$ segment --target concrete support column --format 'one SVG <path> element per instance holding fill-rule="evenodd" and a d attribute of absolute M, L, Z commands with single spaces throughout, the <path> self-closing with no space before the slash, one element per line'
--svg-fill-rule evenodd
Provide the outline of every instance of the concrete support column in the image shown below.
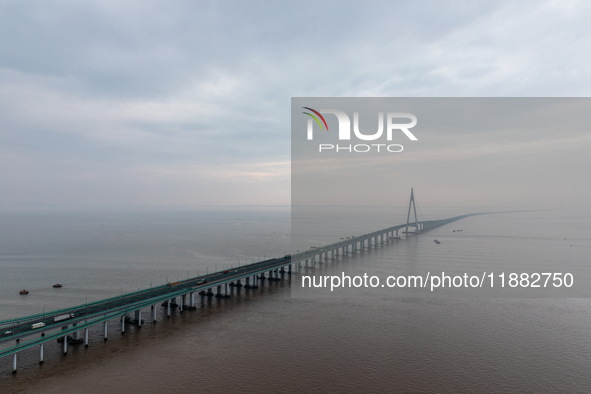
<path fill-rule="evenodd" d="M 126 315 L 122 315 L 124 316 L 121 316 L 121 334 L 123 335 L 125 332 L 125 319 Z"/>
<path fill-rule="evenodd" d="M 67 335 L 64 335 L 63 340 L 63 354 L 66 355 L 68 350 L 68 340 Z"/>
<path fill-rule="evenodd" d="M 89 329 L 87 326 L 84 331 L 84 339 L 85 347 L 88 347 L 89 341 Z"/>
<path fill-rule="evenodd" d="M 167 303 L 167 317 L 170 318 L 171 314 L 171 307 L 172 299 L 169 299 Z"/>
<path fill-rule="evenodd" d="M 39 355 L 40 357 L 39 364 L 43 364 L 44 360 L 44 343 L 41 343 L 40 346 L 40 351 Z"/>
<path fill-rule="evenodd" d="M 151 307 L 152 317 L 153 322 L 156 322 L 157 321 L 156 310 L 156 305 L 152 305 Z"/>
<path fill-rule="evenodd" d="M 217 294 L 215 294 L 221 296 L 221 285 L 218 285 L 217 288 Z"/>
<path fill-rule="evenodd" d="M 72 338 L 76 341 L 78 341 L 79 337 L 79 331 L 74 331 L 72 334 Z M 73 327 L 76 327 L 77 325 L 77 323 L 75 323 L 74 322 Z"/>
<path fill-rule="evenodd" d="M 190 292 L 189 295 L 189 303 L 190 307 L 194 307 L 195 305 L 195 301 L 194 292 Z"/>
<path fill-rule="evenodd" d="M 106 321 L 104 321 L 103 324 L 104 337 L 104 341 L 106 341 L 108 338 L 108 322 Z"/>
<path fill-rule="evenodd" d="M 185 302 L 185 294 L 184 294 L 179 297 L 179 312 L 183 312 L 183 310 Z"/>
<path fill-rule="evenodd" d="M 225 283 L 224 286 L 224 295 L 228 295 L 229 294 L 228 283 Z"/>
<path fill-rule="evenodd" d="M 142 325 L 142 316 L 141 309 L 140 309 L 136 311 L 136 319 L 138 327 L 141 327 Z"/>
<path fill-rule="evenodd" d="M 17 353 L 14 353 L 13 356 L 12 368 L 12 372 L 14 375 L 17 371 Z"/>

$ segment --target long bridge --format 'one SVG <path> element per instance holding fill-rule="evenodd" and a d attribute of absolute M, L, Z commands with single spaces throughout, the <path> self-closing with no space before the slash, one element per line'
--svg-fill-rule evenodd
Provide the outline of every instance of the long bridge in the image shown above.
<path fill-rule="evenodd" d="M 178 307 L 179 311 L 196 309 L 195 302 L 196 297 L 230 297 L 229 287 L 240 286 L 247 288 L 257 288 L 260 281 L 282 280 L 286 273 L 299 272 L 316 264 L 334 259 L 340 255 L 359 252 L 364 249 L 378 246 L 401 239 L 400 234 L 418 234 L 476 214 L 461 215 L 441 220 L 421 221 L 417 220 L 413 193 L 411 189 L 411 198 L 406 223 L 390 227 L 305 251 L 199 276 L 90 303 L 52 311 L 0 321 L 0 344 L 9 345 L 0 350 L 0 357 L 12 356 L 12 372 L 16 373 L 19 352 L 38 346 L 40 364 L 44 361 L 45 343 L 56 340 L 61 341 L 63 354 L 67 354 L 69 345 L 75 343 L 89 345 L 89 328 L 102 324 L 102 338 L 107 341 L 109 324 L 118 324 L 123 335 L 127 325 L 132 324 L 141 327 L 145 322 L 144 316 L 157 321 L 157 308 L 159 304 L 166 308 L 166 316 L 170 317 L 173 309 Z M 414 207 L 414 222 L 410 221 L 411 207 Z"/>

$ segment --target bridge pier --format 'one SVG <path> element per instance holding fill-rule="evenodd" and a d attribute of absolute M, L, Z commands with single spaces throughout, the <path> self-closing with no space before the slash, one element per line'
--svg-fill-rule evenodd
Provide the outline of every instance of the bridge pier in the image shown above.
<path fill-rule="evenodd" d="M 155 304 L 151 306 L 152 319 L 154 323 L 157 321 L 156 310 L 156 306 Z"/>
<path fill-rule="evenodd" d="M 121 334 L 123 335 L 125 332 L 125 319 L 126 315 L 122 315 L 120 320 L 121 322 Z"/>
<path fill-rule="evenodd" d="M 39 364 L 43 364 L 44 360 L 44 343 L 42 343 L 41 342 L 40 347 L 39 358 L 40 356 Z M 43 333 L 42 332 L 41 337 L 44 337 L 45 335 L 45 333 Z"/>
<path fill-rule="evenodd" d="M 181 312 L 182 313 L 184 308 L 185 302 L 185 294 L 184 294 L 179 297 L 179 312 Z"/>
<path fill-rule="evenodd" d="M 189 295 L 189 305 L 191 308 L 195 307 L 195 301 L 194 292 L 190 292 Z"/>
<path fill-rule="evenodd" d="M 141 314 L 141 309 L 134 311 L 134 316 L 136 323 L 139 328 L 141 328 L 142 323 Z"/>
<path fill-rule="evenodd" d="M 72 334 L 72 338 L 74 341 L 78 341 L 79 339 L 79 331 L 74 331 Z M 77 325 L 77 323 L 75 323 L 74 322 L 73 327 L 76 327 Z"/>
<path fill-rule="evenodd" d="M 68 340 L 67 335 L 64 335 L 63 340 L 63 354 L 66 355 L 68 350 Z"/>
<path fill-rule="evenodd" d="M 104 341 L 107 341 L 108 337 L 108 322 L 106 321 L 103 322 L 103 327 Z"/>
<path fill-rule="evenodd" d="M 199 292 L 200 295 L 210 297 L 214 295 L 212 290 L 213 288 L 211 287 L 206 289 L 205 289 Z"/>
<path fill-rule="evenodd" d="M 89 329 L 87 326 L 84 331 L 84 341 L 85 347 L 88 347 L 89 341 Z"/>
<path fill-rule="evenodd" d="M 15 353 L 13 354 L 12 367 L 12 372 L 14 375 L 17 371 L 17 353 Z"/>

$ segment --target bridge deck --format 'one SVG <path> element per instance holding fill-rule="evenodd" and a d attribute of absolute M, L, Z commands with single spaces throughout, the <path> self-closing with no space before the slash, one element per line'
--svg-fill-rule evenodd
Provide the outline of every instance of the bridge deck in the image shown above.
<path fill-rule="evenodd" d="M 190 293 L 212 288 L 269 271 L 277 269 L 315 257 L 324 253 L 347 247 L 377 237 L 410 227 L 415 225 L 403 224 L 376 231 L 299 253 L 257 262 L 247 265 L 195 277 L 185 280 L 134 292 L 93 302 L 53 311 L 0 321 L 0 343 L 17 340 L 17 345 L 0 350 L 0 357 L 7 356 L 23 350 L 66 335 L 108 320 L 114 319 L 135 311 Z M 418 222 L 423 232 L 475 214 L 468 214 L 441 220 Z M 72 314 L 71 318 L 56 322 L 54 318 L 66 314 Z M 41 328 L 32 329 L 34 323 L 42 323 L 46 325 Z M 56 331 L 43 336 L 38 336 L 41 332 Z M 19 340 L 32 336 L 37 336 L 25 342 Z"/>

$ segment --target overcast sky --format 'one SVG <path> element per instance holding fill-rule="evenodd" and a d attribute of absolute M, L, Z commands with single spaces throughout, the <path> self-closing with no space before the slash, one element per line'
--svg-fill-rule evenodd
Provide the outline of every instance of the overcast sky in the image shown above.
<path fill-rule="evenodd" d="M 396 96 L 437 97 L 456 96 L 590 96 L 591 3 L 582 1 L 103 1 L 0 1 L 0 208 L 48 206 L 182 206 L 290 203 L 290 97 L 304 96 Z M 417 174 L 422 185 L 429 185 L 429 169 Z M 446 166 L 445 145 L 442 141 L 440 160 Z M 449 190 L 436 190 L 449 198 L 450 204 L 454 193 Z"/>

